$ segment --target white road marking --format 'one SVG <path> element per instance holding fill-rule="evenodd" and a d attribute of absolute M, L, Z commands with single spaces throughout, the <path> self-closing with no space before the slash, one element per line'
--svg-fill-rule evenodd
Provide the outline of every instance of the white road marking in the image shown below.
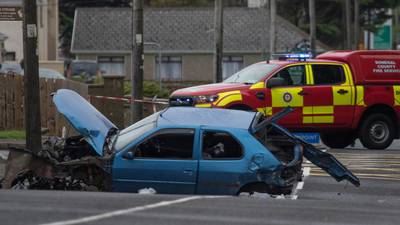
<path fill-rule="evenodd" d="M 310 175 L 311 167 L 304 167 L 303 170 L 303 175 L 304 177 L 308 177 Z"/>
<path fill-rule="evenodd" d="M 78 219 L 68 220 L 50 223 L 44 224 L 41 225 L 69 225 L 86 223 L 100 220 L 110 218 L 116 216 L 132 213 L 149 209 L 152 209 L 165 206 L 182 203 L 199 199 L 208 198 L 218 198 L 223 196 L 194 196 L 192 197 L 187 197 L 169 201 L 164 201 L 152 204 L 130 208 L 119 210 L 114 211 L 100 214 L 81 218 Z"/>
<path fill-rule="evenodd" d="M 304 181 L 300 182 L 298 182 L 297 185 L 296 189 L 300 190 L 303 189 L 304 185 Z"/>

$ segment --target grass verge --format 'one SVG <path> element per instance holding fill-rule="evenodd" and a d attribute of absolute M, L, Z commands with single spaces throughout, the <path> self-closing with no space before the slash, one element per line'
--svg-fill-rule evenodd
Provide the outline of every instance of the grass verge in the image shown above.
<path fill-rule="evenodd" d="M 8 130 L 4 131 L 0 131 L 0 139 L 16 139 L 20 140 L 25 139 L 25 131 L 19 130 Z"/>

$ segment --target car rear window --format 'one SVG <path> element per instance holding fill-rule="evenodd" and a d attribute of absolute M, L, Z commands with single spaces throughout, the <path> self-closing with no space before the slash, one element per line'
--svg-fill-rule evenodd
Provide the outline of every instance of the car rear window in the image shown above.
<path fill-rule="evenodd" d="M 242 158 L 243 154 L 243 149 L 240 143 L 230 134 L 226 132 L 220 131 L 204 131 L 202 137 L 202 158 L 207 160 L 216 159 L 238 159 Z"/>

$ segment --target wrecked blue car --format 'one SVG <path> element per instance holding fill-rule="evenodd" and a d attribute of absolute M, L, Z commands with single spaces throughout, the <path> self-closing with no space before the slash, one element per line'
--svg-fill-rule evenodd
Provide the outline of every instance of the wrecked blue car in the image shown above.
<path fill-rule="evenodd" d="M 16 178 L 12 185 L 24 185 L 32 189 L 48 188 L 53 189 L 113 191 L 122 192 L 136 192 L 145 188 L 152 188 L 158 193 L 182 194 L 236 195 L 242 192 L 262 192 L 274 194 L 289 194 L 294 184 L 302 179 L 302 162 L 304 157 L 324 170 L 338 181 L 347 180 L 356 186 L 360 184 L 358 178 L 355 176 L 330 154 L 321 151 L 297 138 L 275 122 L 291 111 L 290 107 L 272 117 L 266 118 L 260 113 L 234 110 L 181 107 L 168 108 L 152 115 L 122 130 L 118 128 L 83 98 L 73 91 L 63 89 L 54 94 L 53 100 L 58 110 L 67 119 L 80 135 L 67 138 L 56 138 L 44 144 L 43 150 L 35 158 L 48 166 L 47 172 L 43 169 L 32 168 Z"/>

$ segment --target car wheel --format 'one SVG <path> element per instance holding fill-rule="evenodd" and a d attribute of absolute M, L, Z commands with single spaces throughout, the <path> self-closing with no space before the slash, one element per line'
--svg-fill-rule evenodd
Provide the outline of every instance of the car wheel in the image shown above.
<path fill-rule="evenodd" d="M 360 140 L 364 147 L 371 149 L 385 149 L 390 146 L 394 139 L 396 130 L 395 127 L 395 123 L 390 117 L 386 115 L 381 113 L 376 113 L 378 114 L 373 114 L 368 116 L 362 123 L 360 130 L 359 136 Z"/>
<path fill-rule="evenodd" d="M 353 143 L 355 139 L 354 135 L 351 133 L 347 133 L 347 132 L 343 134 L 331 133 L 322 133 L 321 135 L 321 139 L 323 143 L 327 146 L 331 148 L 344 148 Z"/>

